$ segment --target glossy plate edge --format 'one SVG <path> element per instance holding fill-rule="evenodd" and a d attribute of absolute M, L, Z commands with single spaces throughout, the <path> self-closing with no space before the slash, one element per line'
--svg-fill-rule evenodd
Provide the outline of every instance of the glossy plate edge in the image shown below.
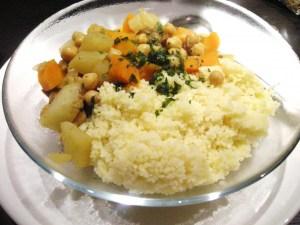
<path fill-rule="evenodd" d="M 276 161 L 262 172 L 263 173 L 253 175 L 253 176 L 238 185 L 228 188 L 221 192 L 217 192 L 196 196 L 190 199 L 176 198 L 162 201 L 158 198 L 152 198 L 141 196 L 137 197 L 133 196 L 126 196 L 122 194 L 114 194 L 102 191 L 89 189 L 87 186 L 80 184 L 73 180 L 50 168 L 40 160 L 38 158 L 34 158 L 30 153 L 29 148 L 19 133 L 14 130 L 14 125 L 13 118 L 9 115 L 12 115 L 6 104 L 5 91 L 6 93 L 5 84 L 7 81 L 8 72 L 15 59 L 14 57 L 22 47 L 23 43 L 37 32 L 43 25 L 51 21 L 55 18 L 59 18 L 64 14 L 77 8 L 85 4 L 95 2 L 95 0 L 87 0 L 72 5 L 66 8 L 61 10 L 47 19 L 34 29 L 24 40 L 16 50 L 8 64 L 4 77 L 2 93 L 3 110 L 9 129 L 14 131 L 12 134 L 19 145 L 30 158 L 43 169 L 54 177 L 54 178 L 68 186 L 79 191 L 94 197 L 103 199 L 127 205 L 161 207 L 170 207 L 188 205 L 211 201 L 215 200 L 242 189 L 254 183 L 267 175 L 280 165 L 288 156 L 296 146 L 300 137 L 300 133 L 298 133 L 297 137 L 290 145 L 289 149 L 284 156 Z M 275 30 L 265 21 L 250 11 L 232 2 L 225 0 L 214 0 L 231 7 L 241 12 L 261 24 L 267 30 L 274 35 L 275 38 L 282 42 L 285 46 L 289 48 L 296 58 L 298 58 L 290 46 L 282 37 L 279 33 Z M 103 6 L 105 6 L 106 2 L 103 2 Z"/>

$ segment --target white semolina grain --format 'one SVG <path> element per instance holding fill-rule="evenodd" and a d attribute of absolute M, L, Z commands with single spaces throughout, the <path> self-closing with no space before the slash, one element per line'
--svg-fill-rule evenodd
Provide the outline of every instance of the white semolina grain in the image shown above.
<path fill-rule="evenodd" d="M 237 63 L 230 59 L 222 59 L 219 68 L 209 68 L 220 71 L 225 75 L 224 84 L 218 87 L 211 86 L 206 82 L 195 82 L 195 88 L 190 88 L 176 76 L 167 79 L 179 81 L 183 87 L 179 93 L 174 96 L 175 100 L 162 110 L 158 116 L 155 113 L 161 106 L 166 97 L 157 93 L 153 87 L 147 82 L 142 80 L 134 90 L 134 97 L 123 90 L 117 92 L 111 83 L 104 83 L 98 91 L 102 102 L 95 106 L 94 112 L 90 120 L 81 125 L 81 129 L 85 130 L 93 139 L 91 158 L 97 175 L 101 178 L 103 182 L 121 185 L 134 192 L 171 194 L 187 190 L 197 186 L 214 183 L 222 179 L 232 171 L 238 170 L 242 161 L 251 156 L 251 148 L 259 138 L 267 134 L 269 116 L 275 113 L 278 103 L 273 101 L 270 92 L 266 90 L 253 74 Z M 208 76 L 207 68 L 201 67 L 203 76 Z"/>

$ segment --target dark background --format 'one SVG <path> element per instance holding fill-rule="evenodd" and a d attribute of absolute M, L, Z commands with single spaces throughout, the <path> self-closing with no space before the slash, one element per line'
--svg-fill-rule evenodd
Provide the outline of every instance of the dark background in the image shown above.
<path fill-rule="evenodd" d="M 0 21 L 0 66 L 5 63 L 22 40 L 32 29 L 49 16 L 61 9 L 78 1 L 74 0 L 11 0 L 6 2 L 5 7 L 2 0 L 0 4 L 1 8 Z M 277 1 L 275 0 L 230 0 L 247 8 L 260 16 L 274 26 L 291 45 L 300 58 L 300 16 L 296 16 Z M 4 211 L 0 206 L 0 224 L 3 225 L 16 225 L 15 224 Z M 300 214 L 289 224 L 300 225 Z M 295 198 L 295 202 L 300 200 L 300 195 L 299 200 Z"/>

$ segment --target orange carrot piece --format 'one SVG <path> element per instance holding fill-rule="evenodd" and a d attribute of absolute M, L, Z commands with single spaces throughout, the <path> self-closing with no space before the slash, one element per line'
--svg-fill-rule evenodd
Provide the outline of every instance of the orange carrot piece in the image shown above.
<path fill-rule="evenodd" d="M 135 81 L 138 81 L 140 78 L 139 70 L 135 67 L 126 59 L 120 56 L 114 55 L 110 57 L 111 62 L 111 66 L 109 72 L 109 80 L 113 82 L 119 82 L 124 84 L 128 84 Z"/>
<path fill-rule="evenodd" d="M 116 49 L 120 50 L 122 53 L 122 55 L 126 55 L 131 52 L 131 53 L 135 53 L 137 52 L 137 48 L 135 44 L 132 42 L 128 40 L 121 41 L 117 44 L 113 46 Z"/>
<path fill-rule="evenodd" d="M 106 34 L 110 37 L 115 40 L 117 38 L 121 39 L 124 38 L 128 38 L 129 40 L 133 40 L 135 38 L 135 34 L 133 33 L 117 32 L 119 31 L 106 30 L 105 33 Z"/>
<path fill-rule="evenodd" d="M 131 20 L 134 16 L 134 14 L 132 13 L 128 13 L 128 14 L 123 23 L 121 30 L 122 32 L 129 33 L 134 32 L 130 29 L 129 24 L 130 18 Z"/>
<path fill-rule="evenodd" d="M 213 51 L 217 50 L 220 44 L 220 40 L 219 35 L 215 32 L 211 32 L 209 36 L 204 38 L 204 41 L 203 42 L 205 46 L 205 50 L 208 51 Z"/>
<path fill-rule="evenodd" d="M 154 64 L 150 63 L 148 64 L 146 64 L 140 68 L 139 72 L 140 74 L 140 78 L 146 80 L 146 81 L 150 81 L 153 76 L 154 73 L 160 69 L 160 67 Z"/>
<path fill-rule="evenodd" d="M 199 71 L 199 67 L 201 66 L 201 57 L 199 56 L 190 56 L 185 60 L 184 64 L 184 68 L 187 73 L 195 73 Z"/>
<path fill-rule="evenodd" d="M 54 61 L 56 60 L 53 60 L 49 61 L 44 65 L 40 69 L 38 73 L 38 79 L 44 91 L 49 91 L 53 89 L 57 86 L 63 81 L 64 75 L 64 74 L 60 66 Z"/>
<path fill-rule="evenodd" d="M 209 51 L 211 52 L 206 52 L 201 58 L 201 66 L 210 66 L 217 65 L 219 64 L 218 53 L 217 51 Z"/>

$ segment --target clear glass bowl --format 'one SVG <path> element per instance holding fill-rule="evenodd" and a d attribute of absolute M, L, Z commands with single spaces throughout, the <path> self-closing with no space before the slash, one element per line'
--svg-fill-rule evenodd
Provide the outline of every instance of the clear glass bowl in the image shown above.
<path fill-rule="evenodd" d="M 133 2 L 103 1 L 93 0 L 78 3 L 58 12 L 42 23 L 28 35 L 15 52 L 6 71 L 3 86 L 3 105 L 5 114 L 10 130 L 21 147 L 37 164 L 54 177 L 69 186 L 83 192 L 96 197 L 124 204 L 146 206 L 174 206 L 194 204 L 213 200 L 243 188 L 262 178 L 280 164 L 294 148 L 300 137 L 300 112 L 297 108 L 300 104 L 300 97 L 297 93 L 300 85 L 300 68 L 299 59 L 284 39 L 267 23 L 251 12 L 233 3 L 220 0 L 186 1 L 153 1 Z M 193 21 L 193 28 L 201 30 L 209 23 L 209 28 L 218 32 L 222 39 L 221 52 L 234 54 L 238 61 L 259 75 L 265 83 L 274 88 L 281 105 L 275 117 L 271 121 L 268 135 L 253 152 L 253 157 L 243 162 L 241 168 L 236 172 L 231 173 L 225 180 L 213 185 L 193 189 L 189 191 L 168 196 L 160 195 L 143 195 L 131 193 L 121 187 L 115 185 L 102 183 L 100 179 L 95 178 L 92 169 L 79 170 L 71 166 L 57 166 L 47 159 L 46 155 L 50 152 L 58 150 L 60 146 L 57 134 L 41 127 L 39 123 L 39 114 L 42 106 L 47 103 L 47 99 L 41 91 L 33 66 L 42 61 L 54 58 L 59 59 L 59 46 L 69 39 L 73 31 L 85 31 L 90 23 L 96 23 L 112 28 L 117 28 L 128 12 L 133 12 L 140 8 L 144 8 L 154 12 L 160 16 L 163 21 L 167 21 L 192 15 L 202 19 L 198 22 Z"/>

